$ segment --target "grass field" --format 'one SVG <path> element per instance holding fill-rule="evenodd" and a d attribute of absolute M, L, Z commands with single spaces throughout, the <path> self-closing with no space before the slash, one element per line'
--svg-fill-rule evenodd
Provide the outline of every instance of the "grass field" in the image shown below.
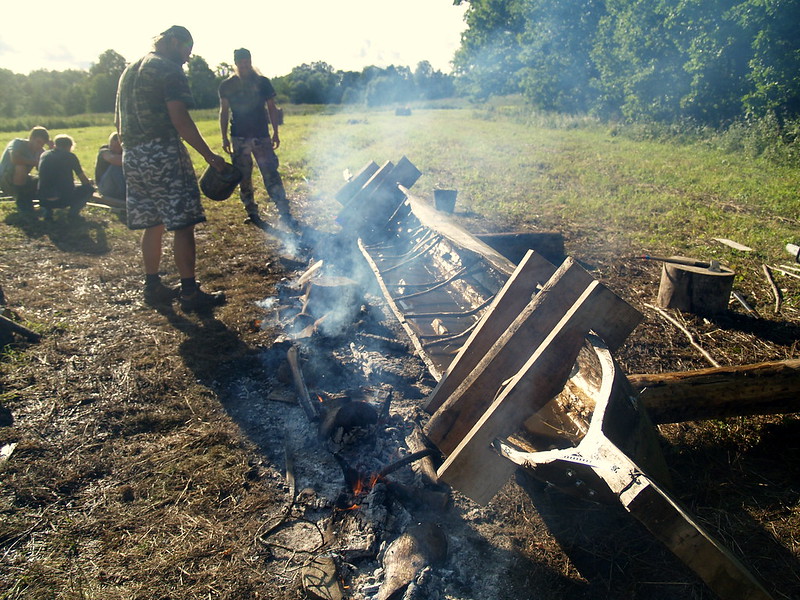
<path fill-rule="evenodd" d="M 86 223 L 71 226 L 61 215 L 52 223 L 22 219 L 11 202 L 0 203 L 0 281 L 11 311 L 42 336 L 40 343 L 7 345 L 0 360 L 0 448 L 12 448 L 11 458 L 0 463 L 0 598 L 220 599 L 301 597 L 297 569 L 262 542 L 262 533 L 286 507 L 285 432 L 277 416 L 299 411 L 276 392 L 292 392 L 279 327 L 265 317 L 264 299 L 274 300 L 310 263 L 291 259 L 284 235 L 243 224 L 244 211 L 236 198 L 226 202 L 204 202 L 209 221 L 198 228 L 198 276 L 208 290 L 225 290 L 229 301 L 209 316 L 190 315 L 172 308 L 156 311 L 142 303 L 139 236 L 105 208 L 88 207 Z M 497 103 L 481 107 L 413 107 L 412 116 L 395 116 L 394 110 L 287 113 L 279 153 L 284 181 L 307 240 L 324 239 L 317 230 L 334 231 L 343 172 L 407 156 L 423 173 L 411 191 L 426 200 L 437 187 L 459 190 L 455 218 L 474 231 L 537 229 L 561 231 L 568 253 L 646 316 L 616 356 L 628 374 L 696 369 L 709 366 L 692 343 L 651 309 L 661 265 L 632 259 L 636 255 L 677 253 L 729 263 L 737 272 L 736 286 L 761 313 L 755 318 L 735 303 L 719 320 L 673 312 L 721 365 L 735 365 L 799 357 L 800 282 L 785 276 L 783 311 L 776 313 L 760 266 L 791 260 L 782 246 L 799 239 L 797 195 L 800 171 L 722 151 L 708 141 L 678 144 L 636 141 L 588 118 L 533 114 Z M 458 600 L 653 598 L 699 600 L 711 592 L 684 572 L 630 550 L 619 540 L 645 535 L 627 524 L 605 540 L 584 540 L 583 530 L 602 510 L 596 507 L 565 508 L 580 534 L 573 546 L 557 541 L 527 494 L 514 487 L 488 510 L 460 503 L 444 515 L 459 541 L 441 599 Z M 678 498 L 784 598 L 798 597 L 800 578 L 797 541 L 800 421 L 795 414 L 672 424 L 659 427 Z M 86 173 L 92 174 L 96 150 L 112 132 L 111 116 L 106 125 L 51 131 L 73 135 Z M 213 110 L 195 114 L 202 132 L 216 151 L 222 146 Z M 597 560 L 596 577 L 585 575 L 568 551 Z M 165 242 L 164 278 L 171 285 L 178 283 L 170 248 Z M 713 241 L 728 237 L 755 249 L 745 254 Z M 359 574 L 374 574 L 377 564 L 371 557 L 359 563 Z M 468 548 L 474 548 L 481 564 L 459 561 Z M 269 222 L 275 217 L 269 202 L 261 203 Z M 280 445 L 259 445 L 272 432 Z M 486 568 L 497 568 L 498 578 L 486 577 Z M 298 490 L 309 484 L 307 476 L 298 478 Z M 206 165 L 193 153 L 198 173 Z"/>
<path fill-rule="evenodd" d="M 568 228 L 589 235 L 602 233 L 629 242 L 650 253 L 669 251 L 704 255 L 719 249 L 708 245 L 710 237 L 732 238 L 757 250 L 765 260 L 782 260 L 784 243 L 797 240 L 800 214 L 797 192 L 800 187 L 800 169 L 778 166 L 768 162 L 711 148 L 706 144 L 680 145 L 648 141 L 636 141 L 614 134 L 613 129 L 587 119 L 537 119 L 535 115 L 504 117 L 502 111 L 480 108 L 415 109 L 411 116 L 397 117 L 392 110 L 302 114 L 289 114 L 280 135 L 282 172 L 290 194 L 301 190 L 315 200 L 307 217 L 323 226 L 331 220 L 338 206 L 328 200 L 343 183 L 343 170 L 355 172 L 371 159 L 379 164 L 406 155 L 424 174 L 412 191 L 427 198 L 436 187 L 459 189 L 458 210 L 476 214 L 486 228 L 514 227 Z M 76 151 L 90 177 L 97 149 L 113 128 L 109 115 L 109 126 L 51 132 L 71 134 L 79 144 Z M 199 129 L 217 152 L 221 147 L 219 131 L 212 111 L 198 114 Z M 26 135 L 24 131 L 6 134 L 7 138 Z M 198 171 L 204 166 L 194 154 Z"/>

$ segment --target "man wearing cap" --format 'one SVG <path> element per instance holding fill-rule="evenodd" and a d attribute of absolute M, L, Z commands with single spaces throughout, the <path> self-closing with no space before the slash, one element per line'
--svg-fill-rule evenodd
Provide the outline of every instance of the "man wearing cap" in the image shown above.
<path fill-rule="evenodd" d="M 194 226 L 206 220 L 195 173 L 188 151 L 181 140 L 186 140 L 214 169 L 223 170 L 225 159 L 212 151 L 198 130 L 188 110 L 194 103 L 182 65 L 189 60 L 193 45 L 192 35 L 183 26 L 172 26 L 155 38 L 153 51 L 127 67 L 120 78 L 117 95 L 116 122 L 124 146 L 123 165 L 127 185 L 126 202 L 128 228 L 143 230 L 141 245 L 145 272 L 144 299 L 150 305 L 166 304 L 175 298 L 177 292 L 161 283 L 159 272 L 164 230 L 172 231 L 174 259 L 181 279 L 180 304 L 184 311 L 200 311 L 223 303 L 226 299 L 222 293 L 210 294 L 200 290 L 195 277 L 196 254 Z"/>
<path fill-rule="evenodd" d="M 275 151 L 280 145 L 278 129 L 279 123 L 279 112 L 274 101 L 276 93 L 269 79 L 261 75 L 252 65 L 250 50 L 242 48 L 233 51 L 236 73 L 222 82 L 219 87 L 220 107 L 219 119 L 223 148 L 227 152 L 232 153 L 232 162 L 244 174 L 240 186 L 240 195 L 250 222 L 259 225 L 263 224 L 254 197 L 252 179 L 253 157 L 261 172 L 269 197 L 276 205 L 281 221 L 293 228 L 297 225 L 291 215 L 284 187 L 278 170 L 279 162 Z M 230 141 L 227 135 L 230 116 Z M 272 137 L 269 133 L 270 122 L 272 126 Z"/>

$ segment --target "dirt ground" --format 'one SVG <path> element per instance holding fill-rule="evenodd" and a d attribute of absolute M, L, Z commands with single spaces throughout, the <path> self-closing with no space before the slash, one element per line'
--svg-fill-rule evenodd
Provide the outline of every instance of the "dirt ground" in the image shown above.
<path fill-rule="evenodd" d="M 297 401 L 285 355 L 291 344 L 271 309 L 331 237 L 307 226 L 301 239 L 243 224 L 241 207 L 232 202 L 209 206 L 209 222 L 198 228 L 198 272 L 205 289 L 226 291 L 228 303 L 208 315 L 184 314 L 177 306 L 156 310 L 142 303 L 138 238 L 105 209 L 89 208 L 85 224 L 23 222 L 7 202 L 0 206 L 0 280 L 8 316 L 42 334 L 38 344 L 15 338 L 4 350 L 0 395 L 0 598 L 196 599 L 201 598 L 303 598 L 302 570 L 316 555 L 334 556 L 348 599 L 374 598 L 389 569 L 382 562 L 387 544 L 413 521 L 436 521 L 446 533 L 448 555 L 404 597 L 459 600 L 640 598 L 697 599 L 715 596 L 623 510 L 572 499 L 521 474 L 484 508 L 455 493 L 445 509 L 408 501 L 355 527 L 340 504 L 351 492 L 329 446 L 321 445 Z M 785 415 L 661 426 L 662 446 L 674 480 L 674 495 L 754 570 L 775 598 L 800 598 L 800 418 Z M 399 350 L 405 341 L 387 320 L 379 297 L 368 290 L 363 297 L 374 331 L 402 342 L 390 350 L 325 339 L 301 353 L 310 389 L 333 396 L 346 387 L 392 402 L 377 426 L 377 441 L 350 462 L 390 462 L 421 415 L 421 405 L 435 383 L 416 358 Z M 710 366 L 678 330 L 649 308 L 658 286 L 658 266 L 644 262 L 621 262 L 602 244 L 565 231 L 565 248 L 647 317 L 617 355 L 627 373 L 683 370 Z M 800 357 L 800 313 L 790 305 L 777 317 L 755 262 L 741 286 L 762 318 L 732 306 L 730 314 L 714 322 L 683 315 L 684 324 L 722 365 Z M 374 354 L 371 372 L 357 371 L 351 352 Z M 177 283 L 168 248 L 164 257 L 165 282 Z M 397 482 L 412 482 L 417 475 L 409 468 L 393 474 Z M 365 542 L 345 531 L 348 527 L 374 536 Z"/>

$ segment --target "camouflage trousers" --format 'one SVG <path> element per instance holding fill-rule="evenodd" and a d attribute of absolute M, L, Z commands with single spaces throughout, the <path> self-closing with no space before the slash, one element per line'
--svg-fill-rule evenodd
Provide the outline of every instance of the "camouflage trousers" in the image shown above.
<path fill-rule="evenodd" d="M 127 225 L 131 229 L 144 229 L 164 224 L 167 230 L 177 230 L 205 221 L 206 217 L 202 206 L 199 187 L 189 153 L 181 140 L 164 138 L 146 142 L 123 151 L 123 170 L 127 184 L 126 197 Z"/>
<path fill-rule="evenodd" d="M 248 214 L 257 214 L 258 206 L 254 199 L 254 193 L 252 180 L 253 158 L 261 172 L 268 195 L 275 204 L 281 217 L 290 215 L 288 199 L 278 170 L 279 160 L 272 146 L 271 138 L 248 138 L 235 136 L 231 138 L 233 152 L 232 157 L 232 163 L 243 173 L 243 178 L 240 184 L 240 198 Z"/>

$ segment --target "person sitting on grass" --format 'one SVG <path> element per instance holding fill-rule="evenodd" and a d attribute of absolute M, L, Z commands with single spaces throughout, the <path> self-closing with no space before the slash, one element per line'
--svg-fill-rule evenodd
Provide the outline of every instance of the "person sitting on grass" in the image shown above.
<path fill-rule="evenodd" d="M 124 200 L 126 193 L 126 185 L 122 165 L 122 147 L 119 132 L 113 132 L 108 139 L 108 143 L 101 146 L 97 156 L 95 168 L 95 181 L 99 192 L 104 196 Z"/>
<path fill-rule="evenodd" d="M 37 178 L 29 174 L 32 168 L 37 167 L 45 145 L 52 147 L 48 130 L 38 125 L 30 131 L 28 139 L 16 138 L 8 144 L 0 159 L 0 188 L 6 193 L 13 196 L 18 210 L 25 215 L 35 216 L 33 202 L 36 197 L 37 189 Z"/>
<path fill-rule="evenodd" d="M 61 134 L 55 137 L 54 141 L 55 147 L 45 152 L 40 159 L 38 168 L 39 172 L 38 195 L 43 214 L 44 220 L 52 220 L 52 211 L 56 208 L 69 208 L 68 215 L 69 220 L 79 220 L 81 211 L 94 192 L 93 182 L 85 175 L 78 158 L 72 151 L 75 142 L 70 136 Z M 74 184 L 73 173 L 77 176 L 81 183 L 78 187 Z"/>

